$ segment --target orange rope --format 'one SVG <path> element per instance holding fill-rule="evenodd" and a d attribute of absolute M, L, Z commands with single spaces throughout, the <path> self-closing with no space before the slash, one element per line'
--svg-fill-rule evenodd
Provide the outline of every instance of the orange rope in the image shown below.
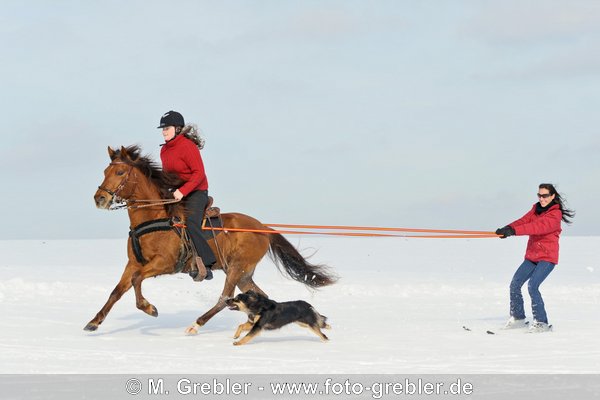
<path fill-rule="evenodd" d="M 325 225 L 305 225 L 283 224 L 263 224 L 270 227 L 293 228 L 314 229 L 331 229 L 346 230 L 379 231 L 409 232 L 432 233 L 464 234 L 465 235 L 492 235 L 497 236 L 494 232 L 488 231 L 453 230 L 420 229 L 416 228 L 397 228 L 375 227 L 349 226 Z"/>
<path fill-rule="evenodd" d="M 492 232 L 487 232 L 480 234 L 463 234 L 441 235 L 405 235 L 395 234 L 373 233 L 349 232 L 335 232 L 321 231 L 317 232 L 313 231 L 283 230 L 274 230 L 237 228 L 217 227 L 204 227 L 203 230 L 212 230 L 236 232 L 265 233 L 263 234 L 302 234 L 343 236 L 360 237 L 392 237 L 415 238 L 486 238 L 497 237 L 499 236 Z"/>

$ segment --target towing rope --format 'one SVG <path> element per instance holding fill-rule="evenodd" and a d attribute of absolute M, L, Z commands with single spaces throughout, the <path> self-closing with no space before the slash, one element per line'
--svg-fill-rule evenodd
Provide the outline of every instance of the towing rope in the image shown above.
<path fill-rule="evenodd" d="M 426 229 L 404 228 L 387 228 L 365 227 L 337 226 L 296 225 L 286 224 L 265 224 L 265 226 L 272 227 L 303 228 L 311 228 L 317 230 L 261 229 L 237 228 L 219 227 L 203 228 L 209 230 L 218 230 L 228 232 L 242 232 L 272 234 L 290 234 L 313 235 L 343 236 L 360 237 L 392 237 L 415 238 L 441 238 L 445 239 L 458 238 L 485 238 L 500 237 L 493 232 L 478 231 L 442 230 Z M 436 234 L 418 235 L 410 234 L 358 232 L 359 230 L 370 231 L 386 231 L 418 233 L 438 233 Z M 326 231 L 322 229 L 337 229 L 341 231 Z M 354 230 L 354 232 L 348 232 L 348 230 Z"/>
<path fill-rule="evenodd" d="M 265 226 L 281 228 L 292 228 L 315 229 L 329 229 L 342 230 L 365 231 L 391 231 L 398 232 L 433 233 L 459 234 L 468 235 L 485 235 L 487 236 L 492 235 L 497 236 L 494 232 L 486 231 L 460 230 L 450 230 L 446 229 L 442 230 L 438 229 L 403 228 L 374 227 L 356 226 L 325 225 L 305 225 L 283 224 L 265 224 Z"/>
<path fill-rule="evenodd" d="M 258 229 L 215 227 L 202 227 L 203 230 L 258 233 L 271 234 L 289 234 L 312 235 L 342 236 L 361 237 L 392 237 L 415 238 L 439 238 L 443 239 L 462 238 L 497 238 L 501 236 L 494 232 L 488 231 L 459 230 L 447 229 L 400 228 L 359 226 L 327 225 L 284 224 L 263 224 L 267 227 L 272 228 L 288 228 L 288 230 L 274 229 Z M 121 208 L 133 209 L 158 206 L 179 202 L 181 200 L 171 199 L 162 199 L 158 200 L 127 200 L 124 204 L 110 208 L 110 210 L 123 209 Z M 419 233 L 419 235 L 411 235 L 396 233 L 367 233 L 370 232 L 396 232 Z M 140 205 L 130 205 L 129 202 L 134 203 L 148 203 Z M 298 229 L 312 229 L 310 231 Z M 335 231 L 325 231 L 326 229 Z"/>

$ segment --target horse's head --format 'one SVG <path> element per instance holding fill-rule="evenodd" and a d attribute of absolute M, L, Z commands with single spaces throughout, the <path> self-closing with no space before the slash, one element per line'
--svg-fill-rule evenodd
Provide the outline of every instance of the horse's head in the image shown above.
<path fill-rule="evenodd" d="M 139 151 L 136 147 L 122 148 L 118 150 L 114 150 L 108 146 L 108 152 L 111 162 L 104 171 L 105 178 L 94 195 L 94 199 L 97 207 L 101 209 L 109 209 L 113 203 L 128 199 L 133 194 L 135 181 L 130 178 L 134 172 L 134 163 L 139 157 Z"/>

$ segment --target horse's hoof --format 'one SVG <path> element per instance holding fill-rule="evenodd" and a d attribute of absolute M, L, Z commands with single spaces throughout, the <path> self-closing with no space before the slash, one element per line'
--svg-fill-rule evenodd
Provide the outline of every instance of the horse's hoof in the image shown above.
<path fill-rule="evenodd" d="M 84 328 L 85 331 L 96 331 L 98 329 L 98 325 L 94 323 L 88 323 Z"/>
<path fill-rule="evenodd" d="M 154 317 L 158 317 L 158 312 L 155 306 L 151 306 L 149 311 L 148 314 Z"/>
<path fill-rule="evenodd" d="M 186 329 L 185 332 L 188 335 L 196 335 L 198 332 L 199 325 L 195 323 Z"/>

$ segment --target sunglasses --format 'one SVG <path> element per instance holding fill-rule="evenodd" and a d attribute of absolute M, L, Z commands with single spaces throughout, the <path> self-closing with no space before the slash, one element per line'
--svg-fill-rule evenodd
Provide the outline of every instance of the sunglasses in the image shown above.
<path fill-rule="evenodd" d="M 544 198 L 544 199 L 548 198 L 553 195 L 548 193 L 544 194 L 537 193 L 537 197 L 540 198 Z"/>

